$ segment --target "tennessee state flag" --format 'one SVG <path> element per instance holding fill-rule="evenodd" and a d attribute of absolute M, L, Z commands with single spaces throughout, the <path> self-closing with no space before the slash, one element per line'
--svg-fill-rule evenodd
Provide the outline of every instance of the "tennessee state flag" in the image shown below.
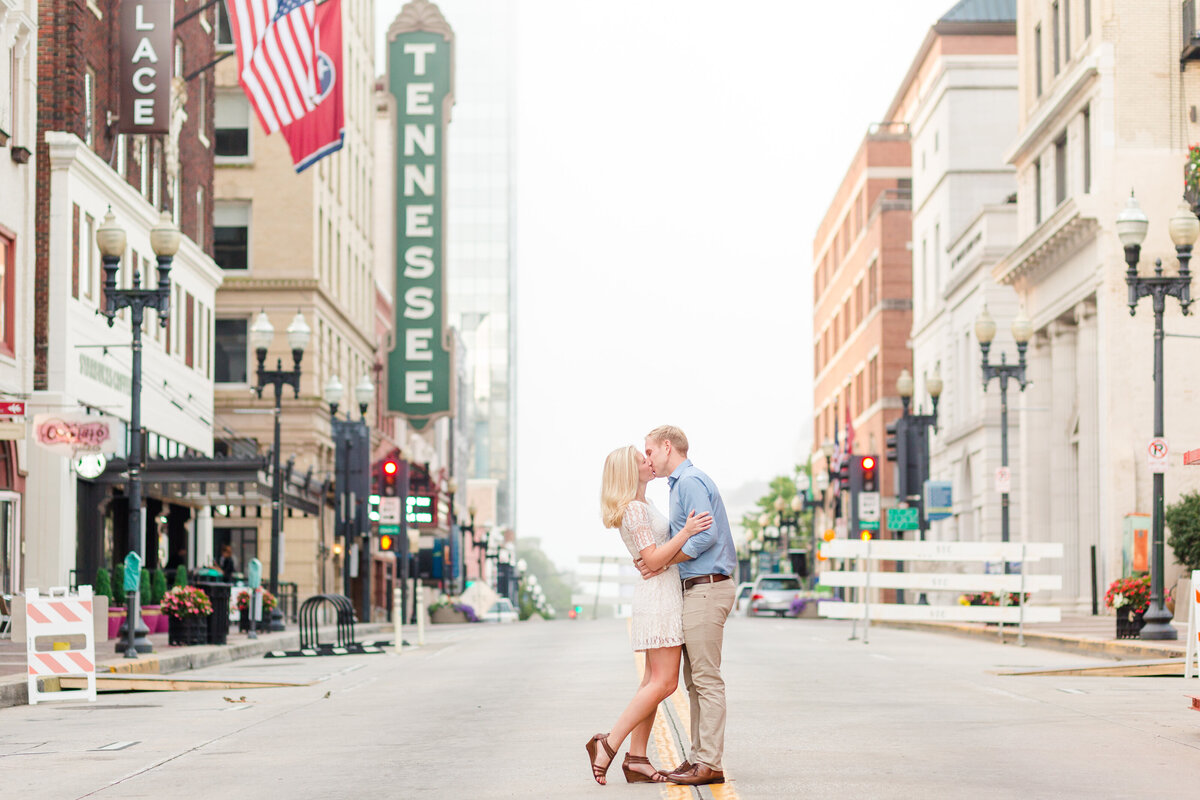
<path fill-rule="evenodd" d="M 314 28 L 315 94 L 312 99 L 314 106 L 312 110 L 280 129 L 290 148 L 296 171 L 301 172 L 323 157 L 340 149 L 344 139 L 344 112 L 342 82 L 343 48 L 341 0 L 326 0 L 316 6 L 316 16 Z"/>

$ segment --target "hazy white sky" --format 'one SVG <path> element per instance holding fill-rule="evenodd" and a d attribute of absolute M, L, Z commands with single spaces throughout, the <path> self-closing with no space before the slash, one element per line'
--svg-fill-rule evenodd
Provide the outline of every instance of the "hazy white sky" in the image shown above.
<path fill-rule="evenodd" d="M 623 553 L 618 537 L 599 523 L 598 496 L 602 459 L 617 446 L 642 443 L 645 432 L 661 423 L 679 424 L 689 436 L 693 461 L 712 476 L 728 497 L 749 482 L 766 481 L 807 457 L 812 427 L 811 254 L 813 234 L 869 124 L 880 120 L 929 28 L 955 0 L 862 0 L 852 3 L 817 3 L 789 0 L 586 2 L 510 0 L 518 18 L 517 227 L 518 335 L 517 390 L 517 535 L 541 538 L 543 548 L 560 566 L 572 568 L 578 555 Z M 475 6 L 480 0 L 446 0 L 439 4 L 452 26 Z M 651 497 L 665 499 L 665 482 L 655 481 Z M 379 4 L 384 29 L 396 12 Z"/>

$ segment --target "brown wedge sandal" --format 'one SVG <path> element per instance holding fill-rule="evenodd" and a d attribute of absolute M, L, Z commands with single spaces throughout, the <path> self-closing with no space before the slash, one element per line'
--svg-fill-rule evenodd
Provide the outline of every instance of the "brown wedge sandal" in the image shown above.
<path fill-rule="evenodd" d="M 598 733 L 587 742 L 586 746 L 594 778 L 599 785 L 606 785 L 605 777 L 608 769 L 615 759 L 616 752 L 609 747 L 607 743 L 608 733 Z M 609 763 L 601 769 L 596 763 L 599 750 L 598 745 L 602 746 L 609 757 Z"/>
<path fill-rule="evenodd" d="M 627 753 L 622 766 L 623 773 L 628 783 L 636 783 L 649 782 L 654 783 L 667 782 L 666 776 L 660 771 L 655 770 L 650 773 L 644 773 L 631 768 L 631 765 L 648 765 L 653 770 L 652 764 L 648 758 L 643 756 L 637 756 Z"/>

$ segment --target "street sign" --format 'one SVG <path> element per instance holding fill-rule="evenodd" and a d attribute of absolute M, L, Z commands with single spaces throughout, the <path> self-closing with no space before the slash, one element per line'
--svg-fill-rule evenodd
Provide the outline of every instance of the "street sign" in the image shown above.
<path fill-rule="evenodd" d="M 1147 450 L 1148 464 L 1151 473 L 1165 473 L 1167 469 L 1167 458 L 1169 450 L 1166 439 L 1162 437 L 1157 437 L 1150 440 Z"/>
<path fill-rule="evenodd" d="M 879 531 L 880 523 L 877 518 L 876 520 L 859 520 L 859 526 L 861 531 Z"/>
<path fill-rule="evenodd" d="M 932 521 L 946 518 L 952 516 L 952 485 L 950 481 L 938 481 L 930 480 L 925 482 L 924 491 L 924 500 L 926 512 L 926 519 Z"/>
<path fill-rule="evenodd" d="M 1011 471 L 1010 467 L 1003 466 L 996 468 L 995 475 L 995 490 L 997 493 L 1006 494 L 1011 492 Z"/>
<path fill-rule="evenodd" d="M 379 500 L 379 521 L 381 525 L 398 525 L 400 522 L 400 498 L 393 496 L 382 496 Z"/>
<path fill-rule="evenodd" d="M 385 535 L 398 536 L 400 532 L 399 524 L 389 524 L 381 523 L 378 527 L 378 532 L 381 536 Z"/>
<path fill-rule="evenodd" d="M 894 531 L 909 530 L 919 530 L 919 514 L 917 508 L 891 508 L 887 510 L 887 528 Z"/>
<path fill-rule="evenodd" d="M 860 522 L 872 522 L 876 523 L 876 528 L 880 517 L 880 494 L 877 492 L 861 492 L 858 496 L 859 518 Z M 865 525 L 862 527 L 869 527 Z"/>
<path fill-rule="evenodd" d="M 26 406 L 24 402 L 8 401 L 0 402 L 0 416 L 25 416 Z"/>

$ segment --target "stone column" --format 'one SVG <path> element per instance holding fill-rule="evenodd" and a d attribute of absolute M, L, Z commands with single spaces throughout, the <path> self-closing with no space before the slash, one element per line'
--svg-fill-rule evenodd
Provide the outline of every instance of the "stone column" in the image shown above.
<path fill-rule="evenodd" d="M 1075 556 L 1079 548 L 1077 481 L 1073 429 L 1079 404 L 1077 366 L 1077 331 L 1072 314 L 1060 318 L 1050 325 L 1051 381 L 1053 385 L 1049 414 L 1050 518 L 1051 541 L 1060 541 L 1064 544 L 1063 577 L 1063 598 L 1073 601 L 1079 598 L 1081 578 Z"/>
<path fill-rule="evenodd" d="M 1020 396 L 1020 410 L 1019 454 L 1012 460 L 1014 488 L 1020 497 L 1018 520 L 1021 537 L 1024 541 L 1042 542 L 1054 540 L 1050 527 L 1050 466 L 1049 451 L 1050 407 L 1054 389 L 1052 374 L 1049 330 L 1044 328 L 1035 333 L 1027 352 L 1027 377 L 1031 382 Z M 993 540 L 1000 540 L 998 530 Z M 999 434 L 997 429 L 995 436 L 998 444 Z"/>
<path fill-rule="evenodd" d="M 1099 574 L 1103 575 L 1101 540 L 1099 445 L 1099 398 L 1098 329 L 1094 297 L 1075 306 L 1076 336 L 1076 367 L 1078 399 L 1077 415 L 1078 431 L 1075 437 L 1077 458 L 1076 475 L 1078 491 L 1077 509 L 1078 549 L 1075 553 L 1069 551 L 1064 554 L 1066 563 L 1074 562 L 1079 574 L 1079 600 L 1091 606 L 1091 547 L 1096 546 Z M 1101 598 L 1105 587 L 1100 587 Z"/>
<path fill-rule="evenodd" d="M 212 509 L 208 505 L 198 509 L 197 515 L 194 521 L 195 529 L 195 550 L 191 555 L 189 566 L 193 568 L 213 562 L 214 557 L 213 546 L 214 542 Z M 244 571 L 246 566 L 240 565 Z"/>

